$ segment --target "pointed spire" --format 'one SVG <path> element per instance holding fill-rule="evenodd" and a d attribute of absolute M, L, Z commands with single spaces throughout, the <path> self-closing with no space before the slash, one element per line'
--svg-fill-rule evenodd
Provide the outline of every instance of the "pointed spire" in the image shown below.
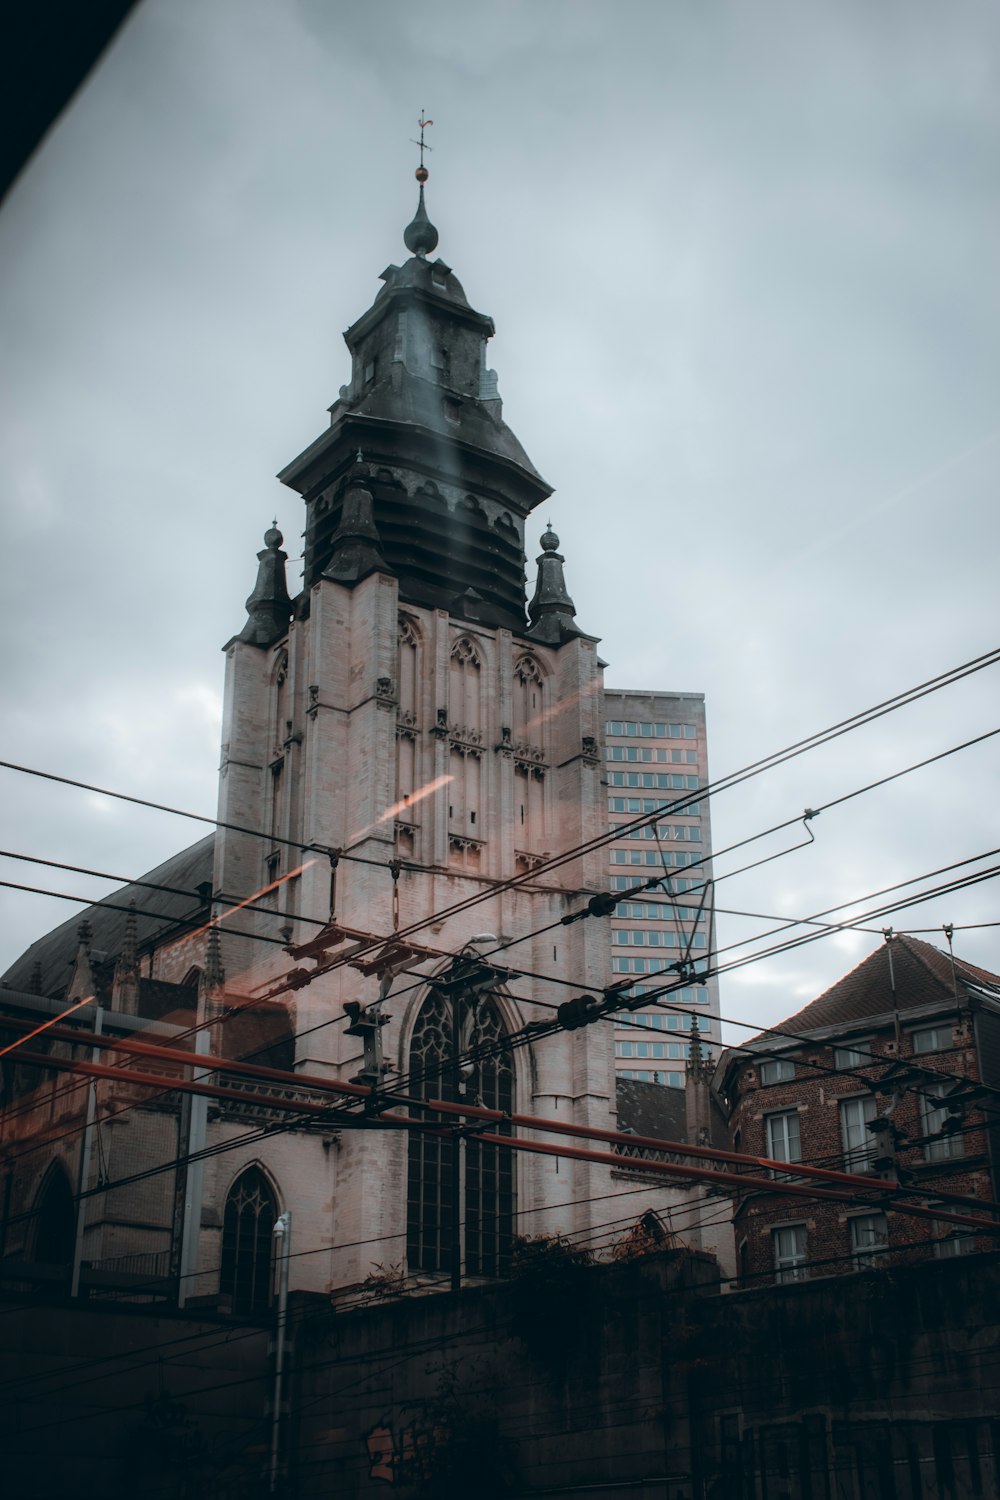
<path fill-rule="evenodd" d="M 119 966 L 123 972 L 132 973 L 137 969 L 137 934 L 136 903 L 134 899 L 130 902 L 125 924 L 122 946 L 118 959 Z"/>
<path fill-rule="evenodd" d="M 561 644 L 564 639 L 582 634 L 575 622 L 575 606 L 567 590 L 563 568 L 565 559 L 558 551 L 559 539 L 550 525 L 541 538 L 542 552 L 537 559 L 538 569 L 536 588 L 528 609 L 532 637 L 553 644 Z"/>
<path fill-rule="evenodd" d="M 90 955 L 92 931 L 89 921 L 84 918 L 77 927 L 78 948 L 74 958 L 71 976 L 65 997 L 67 1002 L 80 1000 L 93 995 L 96 988 Z"/>
<path fill-rule="evenodd" d="M 139 980 L 136 902 L 131 900 L 126 918 L 121 949 L 116 962 L 112 985 L 111 1009 L 126 1014 L 138 1014 Z"/>
<path fill-rule="evenodd" d="M 283 535 L 274 524 L 264 535 L 264 549 L 258 552 L 258 575 L 254 590 L 245 603 L 249 618 L 238 638 L 247 643 L 264 647 L 272 645 L 286 632 L 292 611 L 292 604 L 288 594 L 285 571 L 286 553 L 281 550 Z"/>
<path fill-rule="evenodd" d="M 422 113 L 418 123 L 420 130 L 420 163 L 415 172 L 415 176 L 419 186 L 418 206 L 414 218 L 404 231 L 404 243 L 412 253 L 422 259 L 436 248 L 438 241 L 438 232 L 426 213 L 424 198 L 424 185 L 428 179 L 429 173 L 424 164 L 424 152 L 431 149 L 425 142 L 425 130 L 434 123 Z"/>
<path fill-rule="evenodd" d="M 213 921 L 209 928 L 206 944 L 203 978 L 203 984 L 206 991 L 211 992 L 221 987 L 225 978 L 218 927 Z"/>
<path fill-rule="evenodd" d="M 375 571 L 388 572 L 389 568 L 381 551 L 381 541 L 374 519 L 374 501 L 370 486 L 369 470 L 359 451 L 349 477 L 338 528 L 333 538 L 331 558 L 322 576 L 344 584 L 356 583 Z"/>

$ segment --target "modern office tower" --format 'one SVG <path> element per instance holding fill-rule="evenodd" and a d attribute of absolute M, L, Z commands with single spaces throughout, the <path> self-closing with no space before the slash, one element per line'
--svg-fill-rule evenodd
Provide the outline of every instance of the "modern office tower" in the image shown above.
<path fill-rule="evenodd" d="M 711 875 L 711 832 L 709 802 L 697 796 L 708 780 L 707 739 L 704 695 L 632 690 L 605 690 L 607 796 L 610 827 L 623 831 L 608 849 L 610 890 L 625 893 L 663 871 L 664 886 L 621 901 L 611 919 L 611 969 L 614 983 L 635 976 L 627 991 L 630 1000 L 648 994 L 679 977 L 676 965 L 687 961 L 696 972 L 705 968 L 714 944 L 713 901 L 705 882 Z M 669 997 L 677 1012 L 653 1005 L 624 1013 L 615 1029 L 615 1066 L 618 1076 L 682 1088 L 690 1045 L 691 1012 L 696 1012 L 702 1041 L 718 1049 L 720 1034 L 718 980 L 710 977 L 706 983 L 691 982 Z M 662 819 L 632 829 L 637 817 L 663 809 Z"/>

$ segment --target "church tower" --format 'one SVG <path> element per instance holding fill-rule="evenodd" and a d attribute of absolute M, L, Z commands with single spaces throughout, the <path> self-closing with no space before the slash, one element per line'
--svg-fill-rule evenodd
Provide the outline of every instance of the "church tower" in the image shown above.
<path fill-rule="evenodd" d="M 494 323 L 471 307 L 452 269 L 434 254 L 439 237 L 426 212 L 421 166 L 418 209 L 403 235 L 411 257 L 384 270 L 374 303 L 345 333 L 352 368 L 323 432 L 279 476 L 306 504 L 304 589 L 294 602 L 288 597 L 281 533 L 267 532 L 244 628 L 228 645 L 214 892 L 221 904 L 263 891 L 258 902 L 222 924 L 227 1006 L 266 999 L 287 1008 L 295 1040 L 295 1068 L 305 1074 L 374 1081 L 417 1098 L 450 1097 L 607 1128 L 614 1125 L 611 1029 L 592 1025 L 506 1049 L 502 1042 L 585 986 L 604 987 L 608 968 L 608 928 L 597 920 L 561 923 L 607 885 L 602 850 L 548 863 L 606 832 L 601 760 L 602 686 L 596 639 L 577 625 L 555 533 L 544 530 L 530 603 L 525 582 L 526 527 L 551 491 L 507 425 L 486 351 Z M 229 1179 L 251 1167 L 269 1181 L 278 1205 L 292 1208 L 297 1251 L 291 1284 L 316 1290 L 358 1283 L 376 1266 L 400 1268 L 418 1283 L 454 1275 L 457 1244 L 464 1276 L 492 1275 L 504 1268 L 514 1235 L 578 1231 L 601 1221 L 605 1167 L 487 1146 L 469 1137 L 359 1127 L 360 1111 L 342 1127 L 284 1132 L 206 1164 L 206 1198 L 225 1202 Z M 488 956 L 512 972 L 478 992 L 446 983 L 463 951 Z M 374 1011 L 381 1062 L 344 1007 L 379 1003 Z M 461 1072 L 451 1065 L 456 1034 Z M 257 936 L 238 941 L 230 926 Z"/>

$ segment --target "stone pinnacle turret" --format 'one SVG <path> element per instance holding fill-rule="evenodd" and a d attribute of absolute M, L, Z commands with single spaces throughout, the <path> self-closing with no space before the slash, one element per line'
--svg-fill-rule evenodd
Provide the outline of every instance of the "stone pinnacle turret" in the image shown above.
<path fill-rule="evenodd" d="M 536 588 L 528 607 L 528 614 L 531 625 L 530 633 L 535 639 L 551 644 L 559 644 L 565 639 L 582 634 L 575 622 L 575 606 L 567 590 L 563 569 L 564 557 L 558 552 L 559 538 L 549 526 L 541 538 L 542 552 L 537 559 L 538 569 Z"/>
<path fill-rule="evenodd" d="M 285 572 L 286 553 L 281 548 L 283 537 L 275 523 L 264 535 L 265 548 L 258 553 L 258 575 L 254 589 L 246 602 L 248 621 L 237 639 L 263 648 L 272 645 L 286 633 L 292 612 L 292 604 L 288 593 Z"/>

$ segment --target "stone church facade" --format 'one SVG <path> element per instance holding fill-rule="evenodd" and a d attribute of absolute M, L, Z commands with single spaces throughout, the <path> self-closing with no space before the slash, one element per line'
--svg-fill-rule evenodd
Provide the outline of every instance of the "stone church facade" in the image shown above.
<path fill-rule="evenodd" d="M 71 1261 L 86 1284 L 181 1286 L 180 1299 L 253 1312 L 271 1296 L 271 1233 L 278 1213 L 292 1212 L 291 1288 L 324 1293 L 391 1270 L 416 1286 L 469 1277 L 501 1273 L 516 1235 L 596 1232 L 609 1216 L 607 1197 L 632 1186 L 604 1164 L 513 1151 L 445 1131 L 379 1128 L 355 1100 L 331 1101 L 325 1081 L 403 1087 L 413 1114 L 424 1098 L 464 1099 L 608 1130 L 617 1123 L 610 1026 L 595 1025 L 531 1039 L 578 986 L 600 991 L 608 981 L 608 925 L 598 920 L 563 922 L 606 886 L 605 851 L 586 847 L 605 834 L 602 674 L 596 639 L 577 625 L 554 532 L 543 533 L 530 600 L 525 577 L 526 526 L 551 492 L 506 424 L 486 353 L 493 321 L 473 309 L 437 248 L 420 187 L 418 214 L 404 236 L 411 258 L 386 270 L 373 305 L 345 334 L 352 368 L 323 433 L 278 476 L 302 495 L 306 510 L 304 590 L 289 597 L 280 532 L 267 532 L 243 629 L 227 644 L 218 830 L 138 882 L 37 942 L 7 974 L 4 1013 L 16 1030 L 96 994 L 105 1046 L 95 1048 L 93 1005 L 33 1043 L 35 1062 L 4 1062 L 5 1251 L 14 1261 Z M 183 1070 L 224 1090 L 194 1099 L 169 1090 L 183 1066 L 115 1055 L 114 1040 L 140 1038 L 297 1072 L 317 1113 L 293 1118 L 270 1107 L 276 1083 Z M 68 1070 L 93 1061 L 162 1075 L 162 1090 Z M 510 969 L 483 979 L 483 962 Z M 630 1192 L 637 1216 L 647 1199 Z"/>

